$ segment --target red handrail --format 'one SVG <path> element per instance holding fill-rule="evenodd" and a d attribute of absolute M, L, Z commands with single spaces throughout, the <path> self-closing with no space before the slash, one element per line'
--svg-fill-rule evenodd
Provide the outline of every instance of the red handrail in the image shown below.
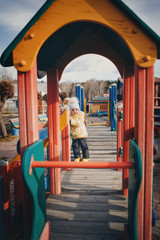
<path fill-rule="evenodd" d="M 31 161 L 30 173 L 31 173 L 33 168 L 37 167 L 52 168 L 95 168 L 100 169 L 109 168 L 114 169 L 123 168 L 133 168 L 134 166 L 132 162 L 67 162 L 49 161 L 33 161 L 35 160 Z"/>

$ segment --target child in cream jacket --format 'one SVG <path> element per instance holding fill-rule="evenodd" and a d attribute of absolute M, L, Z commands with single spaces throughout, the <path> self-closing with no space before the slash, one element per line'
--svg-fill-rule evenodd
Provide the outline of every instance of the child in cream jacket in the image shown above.
<path fill-rule="evenodd" d="M 71 98 L 68 105 L 69 105 L 70 119 L 70 125 L 72 140 L 72 146 L 75 160 L 73 161 L 78 162 L 79 162 L 81 158 L 80 152 L 80 148 L 81 146 L 83 157 L 82 162 L 88 162 L 89 158 L 89 151 L 87 141 L 88 134 L 84 121 L 84 112 L 80 111 L 79 107 L 78 100 L 76 97 L 72 97 L 74 98 Z"/>

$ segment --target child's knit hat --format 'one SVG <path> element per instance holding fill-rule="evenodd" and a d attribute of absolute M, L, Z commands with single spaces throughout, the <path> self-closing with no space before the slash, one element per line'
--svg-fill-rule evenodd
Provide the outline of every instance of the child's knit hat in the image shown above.
<path fill-rule="evenodd" d="M 78 102 L 78 98 L 74 97 L 70 98 L 70 100 L 68 104 L 69 108 L 69 112 L 71 113 L 72 109 L 77 108 L 79 110 L 80 110 Z"/>

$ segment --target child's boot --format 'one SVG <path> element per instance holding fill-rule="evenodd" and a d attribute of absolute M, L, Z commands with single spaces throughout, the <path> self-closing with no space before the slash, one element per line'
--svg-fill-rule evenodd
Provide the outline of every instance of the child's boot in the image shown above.
<path fill-rule="evenodd" d="M 90 160 L 85 158 L 84 158 L 83 157 L 82 162 L 88 162 Z"/>
<path fill-rule="evenodd" d="M 73 160 L 75 161 L 73 162 L 79 162 L 81 158 L 77 158 Z"/>

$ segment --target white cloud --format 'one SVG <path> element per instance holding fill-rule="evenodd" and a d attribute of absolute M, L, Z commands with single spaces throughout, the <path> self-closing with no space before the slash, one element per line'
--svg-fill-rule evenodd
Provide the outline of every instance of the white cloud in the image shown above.
<path fill-rule="evenodd" d="M 26 1 L 26 4 L 25 1 L 19 3 L 14 1 L 13 2 L 9 1 L 8 1 L 3 5 L 5 6 L 1 5 L 0 12 L 0 25 L 4 27 L 5 29 L 5 31 L 12 31 L 18 33 L 28 22 L 34 15 L 37 11 L 41 5 L 42 4 L 33 4 L 34 1 Z M 43 3 L 44 1 L 40 0 L 39 3 L 41 2 Z"/>
<path fill-rule="evenodd" d="M 139 17 L 153 30 L 159 35 L 160 35 L 159 17 L 160 9 L 160 1 L 158 0 L 138 0 L 140 1 L 134 0 L 123 0 L 124 3 Z"/>
<path fill-rule="evenodd" d="M 116 67 L 111 61 L 106 58 L 99 55 L 93 54 L 87 54 L 77 58 L 70 63 L 68 65 L 64 71 L 62 76 L 61 81 L 66 81 L 83 82 L 87 80 L 93 79 L 102 80 L 115 80 L 120 76 L 118 71 Z"/>

